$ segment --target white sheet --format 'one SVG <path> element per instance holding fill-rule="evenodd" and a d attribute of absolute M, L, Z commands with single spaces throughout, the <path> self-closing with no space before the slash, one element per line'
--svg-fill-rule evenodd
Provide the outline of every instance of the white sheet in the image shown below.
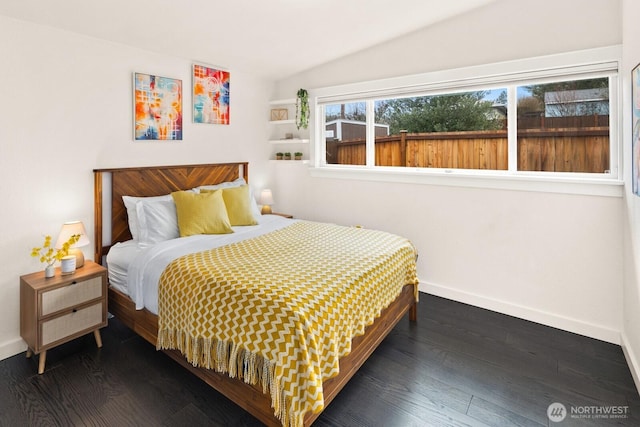
<path fill-rule="evenodd" d="M 129 241 L 117 243 L 112 247 L 107 255 L 107 262 L 109 285 L 128 295 L 127 278 L 128 270 L 131 263 L 137 256 L 141 250 L 138 246 L 137 242 L 133 240 L 129 240 Z"/>
<path fill-rule="evenodd" d="M 127 277 L 127 289 L 129 297 L 136 303 L 136 309 L 145 308 L 157 315 L 158 301 L 158 284 L 160 276 L 166 267 L 172 260 L 187 254 L 206 250 L 258 236 L 287 226 L 296 221 L 275 215 L 265 215 L 260 217 L 260 224 L 256 226 L 245 226 L 233 227 L 235 233 L 219 235 L 197 235 L 165 241 L 148 248 L 140 249 L 139 253 L 130 261 Z"/>

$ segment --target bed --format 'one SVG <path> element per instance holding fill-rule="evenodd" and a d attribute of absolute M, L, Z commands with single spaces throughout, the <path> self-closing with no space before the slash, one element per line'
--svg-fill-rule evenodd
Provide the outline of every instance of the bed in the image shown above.
<path fill-rule="evenodd" d="M 213 185 L 238 181 L 248 182 L 248 162 L 236 163 L 151 167 L 94 169 L 95 209 L 95 260 L 103 263 L 112 247 L 125 247 L 132 238 L 123 197 L 147 197 L 167 195 L 175 191 L 192 189 L 205 185 Z M 324 409 L 328 405 L 398 322 L 408 313 L 411 321 L 416 321 L 417 283 L 411 279 L 411 283 L 403 284 L 394 300 L 379 312 L 379 316 L 351 340 L 348 353 L 339 357 L 339 372 L 321 383 Z M 240 379 L 231 377 L 225 372 L 194 366 L 193 360 L 189 360 L 177 349 L 164 350 L 170 357 L 267 425 L 295 424 L 274 413 L 273 396 L 258 383 L 250 384 Z M 132 298 L 126 288 L 118 285 L 118 271 L 110 271 L 111 285 L 109 289 L 109 312 L 142 337 L 154 345 L 158 345 L 164 335 L 159 333 L 159 320 L 154 308 L 141 307 L 137 297 Z M 265 217 L 265 224 L 270 223 L 280 231 L 293 229 L 296 224 L 280 224 L 279 219 Z M 321 412 L 305 411 L 303 425 L 311 425 Z M 266 236 L 271 236 L 278 233 L 270 233 Z"/>

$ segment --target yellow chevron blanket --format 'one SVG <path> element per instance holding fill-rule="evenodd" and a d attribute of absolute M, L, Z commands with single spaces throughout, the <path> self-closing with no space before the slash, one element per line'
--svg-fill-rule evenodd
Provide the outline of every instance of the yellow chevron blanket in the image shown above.
<path fill-rule="evenodd" d="M 297 222 L 285 228 L 248 240 L 175 259 L 163 273 L 159 283 L 158 349 L 179 349 L 193 365 L 228 373 L 250 384 L 261 384 L 264 392 L 270 392 L 274 413 L 284 426 L 301 426 L 306 412 L 318 413 L 324 406 L 322 381 L 339 373 L 339 357 L 350 353 L 352 338 L 361 334 L 400 293 L 405 284 L 414 284 L 417 299 L 416 250 L 408 240 L 385 232 L 313 222 Z"/>

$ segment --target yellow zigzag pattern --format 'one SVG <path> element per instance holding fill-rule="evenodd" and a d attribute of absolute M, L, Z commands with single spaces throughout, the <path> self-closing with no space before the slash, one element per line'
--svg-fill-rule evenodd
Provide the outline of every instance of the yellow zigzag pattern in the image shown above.
<path fill-rule="evenodd" d="M 264 391 L 270 393 L 275 414 L 285 426 L 302 426 L 305 412 L 317 413 L 324 408 L 322 381 L 338 374 L 340 357 L 351 352 L 351 338 L 361 334 L 399 294 L 405 283 L 417 285 L 415 248 L 407 239 L 385 232 L 313 222 L 298 222 L 283 229 L 238 243 L 182 257 L 172 262 L 162 274 L 159 287 L 159 320 L 158 349 L 179 349 L 193 365 L 228 373 L 251 384 L 261 383 Z"/>

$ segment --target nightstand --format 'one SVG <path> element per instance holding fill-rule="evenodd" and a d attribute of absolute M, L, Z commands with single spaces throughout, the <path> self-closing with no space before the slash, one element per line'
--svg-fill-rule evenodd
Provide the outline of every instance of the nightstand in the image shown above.
<path fill-rule="evenodd" d="M 273 212 L 272 215 L 276 215 L 290 219 L 294 218 L 293 217 L 293 215 L 284 213 L 279 213 Z"/>
<path fill-rule="evenodd" d="M 21 337 L 28 343 L 27 357 L 40 353 L 38 374 L 43 374 L 45 365 L 47 350 L 93 331 L 97 347 L 103 347 L 99 329 L 107 325 L 107 269 L 91 261 L 85 261 L 84 266 L 76 270 L 73 274 L 61 275 L 60 268 L 56 268 L 56 275 L 51 278 L 45 278 L 43 271 L 20 276 L 20 297 L 21 301 L 20 324 Z"/>

